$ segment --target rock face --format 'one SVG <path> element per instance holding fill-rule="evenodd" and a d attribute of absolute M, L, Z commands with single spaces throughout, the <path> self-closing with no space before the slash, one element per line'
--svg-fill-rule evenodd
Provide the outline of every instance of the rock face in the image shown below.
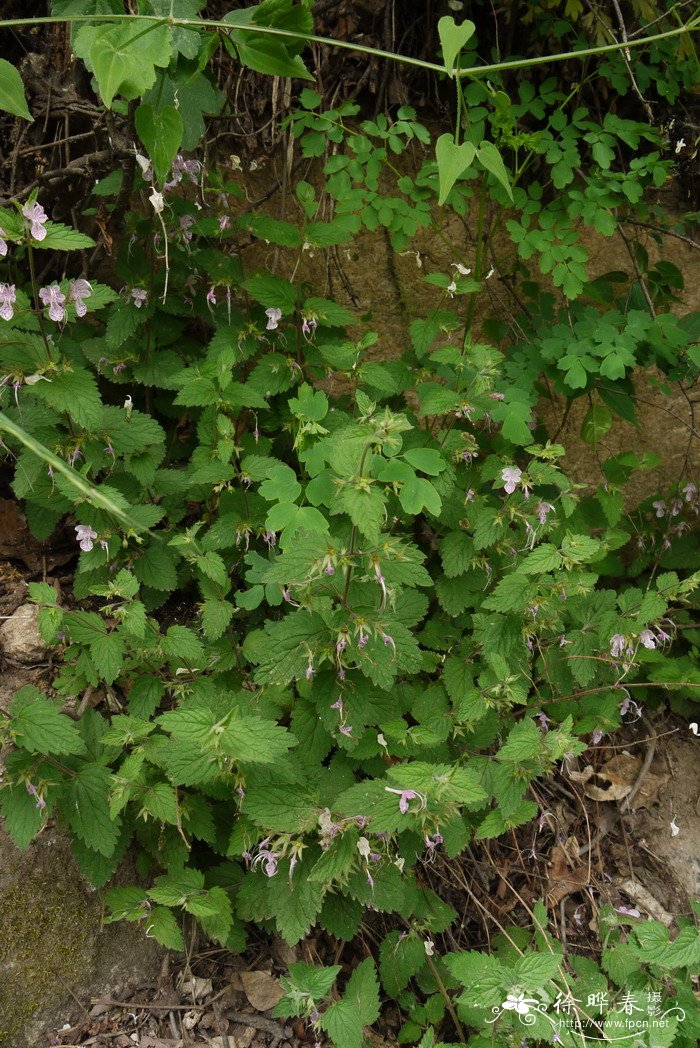
<path fill-rule="evenodd" d="M 30 665 L 43 661 L 46 657 L 49 648 L 41 636 L 38 626 L 39 609 L 36 605 L 26 604 L 20 606 L 0 627 L 0 649 L 8 661 L 15 664 Z"/>
<path fill-rule="evenodd" d="M 0 831 L 0 1047 L 5 1048 L 40 1048 L 53 1042 L 50 1037 L 77 1014 L 78 1002 L 89 1005 L 90 996 L 119 996 L 133 979 L 135 985 L 154 977 L 161 953 L 154 941 L 145 938 L 143 928 L 127 923 L 102 926 L 102 894 L 90 888 L 74 865 L 67 842 L 48 829 L 24 853 L 17 850 L 4 832 Z M 134 883 L 132 871 L 125 871 L 124 881 Z"/>

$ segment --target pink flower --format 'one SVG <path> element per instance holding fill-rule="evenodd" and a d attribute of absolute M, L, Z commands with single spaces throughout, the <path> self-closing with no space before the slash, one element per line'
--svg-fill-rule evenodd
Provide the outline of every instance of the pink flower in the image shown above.
<path fill-rule="evenodd" d="M 11 285 L 4 283 L 0 283 L 0 317 L 7 321 L 11 320 L 14 312 L 13 307 L 16 300 L 16 290 L 15 285 Z"/>
<path fill-rule="evenodd" d="M 277 329 L 280 320 L 282 316 L 282 312 L 281 309 L 275 307 L 266 308 L 265 315 L 267 316 L 268 320 L 266 327 L 267 330 L 273 330 Z"/>
<path fill-rule="evenodd" d="M 301 329 L 303 334 L 308 337 L 312 337 L 317 327 L 317 317 L 312 313 L 308 318 L 305 316 L 302 321 Z"/>
<path fill-rule="evenodd" d="M 351 736 L 352 732 L 352 726 L 344 725 L 339 728 L 340 733 L 346 736 Z"/>
<path fill-rule="evenodd" d="M 215 292 L 215 288 L 212 286 L 207 293 L 206 300 L 209 306 L 215 306 L 217 303 Z"/>
<path fill-rule="evenodd" d="M 86 525 L 75 526 L 76 535 L 76 539 L 79 543 L 81 550 L 88 552 L 93 549 L 93 540 L 97 538 L 97 534 L 93 529 Z"/>
<path fill-rule="evenodd" d="M 504 487 L 507 494 L 512 494 L 515 490 L 521 479 L 522 475 L 522 471 L 516 467 L 507 467 L 502 470 L 501 475 Z"/>
<path fill-rule="evenodd" d="M 222 232 L 229 227 L 230 222 L 229 217 L 225 215 L 221 215 L 219 218 L 219 224 L 220 232 Z"/>
<path fill-rule="evenodd" d="M 656 638 L 650 629 L 643 630 L 639 636 L 639 640 L 646 649 L 653 650 L 656 648 L 657 644 Z"/>
<path fill-rule="evenodd" d="M 177 154 L 172 164 L 172 168 L 171 172 L 172 176 L 171 180 L 165 183 L 163 187 L 164 191 L 168 191 L 176 186 L 182 181 L 183 175 L 187 175 L 193 184 L 197 184 L 199 171 L 201 166 L 197 160 L 185 160 L 181 154 Z"/>
<path fill-rule="evenodd" d="M 6 256 L 8 252 L 8 246 L 5 238 L 7 234 L 0 226 L 0 257 Z"/>
<path fill-rule="evenodd" d="M 666 510 L 666 505 L 665 501 L 661 500 L 657 500 L 652 503 L 652 507 L 656 510 L 656 514 L 657 518 L 661 518 L 665 516 Z"/>
<path fill-rule="evenodd" d="M 536 506 L 536 510 L 540 524 L 544 525 L 546 521 L 548 513 L 554 511 L 554 505 L 542 502 Z"/>
<path fill-rule="evenodd" d="M 136 308 L 140 308 L 147 303 L 148 296 L 146 290 L 139 288 L 134 288 L 131 292 L 131 297 Z"/>
<path fill-rule="evenodd" d="M 411 800 L 419 800 L 419 811 L 424 810 L 427 805 L 427 800 L 424 794 L 411 789 L 396 789 L 385 786 L 385 791 L 399 795 L 399 809 L 402 814 L 408 813 Z"/>
<path fill-rule="evenodd" d="M 69 300 L 75 302 L 76 315 L 80 317 L 85 316 L 87 309 L 84 300 L 90 296 L 92 292 L 91 284 L 86 280 L 79 278 L 72 283 L 69 294 Z"/>
<path fill-rule="evenodd" d="M 49 287 L 40 289 L 39 296 L 44 304 L 49 307 L 49 316 L 51 320 L 58 323 L 62 321 L 65 317 L 65 304 L 66 298 L 58 284 L 54 284 Z"/>
<path fill-rule="evenodd" d="M 611 640 L 610 651 L 613 658 L 617 658 L 622 654 L 626 647 L 626 640 L 624 636 L 616 633 Z"/>
<path fill-rule="evenodd" d="M 179 223 L 180 229 L 182 233 L 183 239 L 187 242 L 191 241 L 193 235 L 190 228 L 194 224 L 195 220 L 194 216 L 187 214 L 180 216 Z"/>
<path fill-rule="evenodd" d="M 43 241 L 47 234 L 44 224 L 49 219 L 43 208 L 40 204 L 34 203 L 31 207 L 25 206 L 22 210 L 22 214 L 30 223 L 30 231 L 33 238 L 38 241 Z"/>

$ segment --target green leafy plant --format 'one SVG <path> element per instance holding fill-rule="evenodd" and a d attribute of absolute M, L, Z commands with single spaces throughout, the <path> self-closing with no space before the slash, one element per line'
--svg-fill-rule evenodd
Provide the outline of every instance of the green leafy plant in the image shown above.
<path fill-rule="evenodd" d="M 182 921 L 193 919 L 215 942 L 240 951 L 250 921 L 297 944 L 316 923 L 340 940 L 352 940 L 368 908 L 404 922 L 383 937 L 377 960 L 381 985 L 406 1016 L 399 1040 L 431 1048 L 446 1023 L 475 1046 L 491 1043 L 495 1009 L 501 1043 L 520 1044 L 523 1000 L 534 995 L 546 1011 L 563 994 L 606 995 L 596 1029 L 616 1031 L 624 989 L 656 993 L 673 984 L 672 1007 L 689 1014 L 698 935 L 688 919 L 674 942 L 653 922 L 636 925 L 601 910 L 602 963 L 563 956 L 538 902 L 531 927 L 504 930 L 491 952 L 433 953 L 456 914 L 418 876 L 423 864 L 523 827 L 542 814 L 533 786 L 667 692 L 678 709 L 691 708 L 699 683 L 694 642 L 675 638 L 696 605 L 700 564 L 688 554 L 699 491 L 687 477 L 633 511 L 624 504 L 625 483 L 651 460 L 631 452 L 605 458 L 595 491 L 573 484 L 560 464 L 565 451 L 534 418 L 543 377 L 564 397 L 589 397 L 582 437 L 597 448 L 617 415 L 634 420 L 630 378 L 636 368 L 654 363 L 670 378 L 691 381 L 698 375 L 697 317 L 670 314 L 683 282 L 675 266 L 637 256 L 635 274 L 588 279 L 582 227 L 607 235 L 669 175 L 655 128 L 608 114 L 600 121 L 552 81 L 522 81 L 513 99 L 474 65 L 475 27 L 443 17 L 438 27 L 446 75 L 457 95 L 457 126 L 435 140 L 410 106 L 366 121 L 353 101 L 325 110 L 321 94 L 305 86 L 286 122 L 303 156 L 318 165 L 320 180 L 295 184 L 293 221 L 246 208 L 236 170 L 190 157 L 205 117 L 225 104 L 205 72 L 216 44 L 253 71 L 308 79 L 301 55 L 312 28 L 309 5 L 270 0 L 207 25 L 196 2 L 175 19 L 154 0 L 132 19 L 84 2 L 73 38 L 106 108 L 132 113 L 142 148 L 112 287 L 78 276 L 38 286 L 36 251 L 71 252 L 93 245 L 84 234 L 49 220 L 35 196 L 0 214 L 10 276 L 0 287 L 1 425 L 14 461 L 13 491 L 42 539 L 68 520 L 80 551 L 70 606 L 45 582 L 29 584 L 43 636 L 61 658 L 50 694 L 28 685 L 17 693 L 0 728 L 12 745 L 0 794 L 0 809 L 14 842 L 24 847 L 51 817 L 69 830 L 76 862 L 93 885 L 104 887 L 131 846 L 148 886 L 109 889 L 109 919 L 138 922 L 164 946 L 183 949 Z M 435 307 L 410 321 L 411 342 L 389 359 L 375 349 L 382 335 L 346 305 L 318 294 L 306 265 L 307 252 L 349 244 L 360 230 L 384 228 L 397 252 L 429 225 L 445 237 L 443 205 L 478 222 L 474 261 L 425 274 Z M 276 1014 L 302 1016 L 340 1048 L 357 1048 L 381 1009 L 377 968 L 369 957 L 338 987 L 339 968 L 292 964 Z M 487 246 L 501 228 L 514 249 L 498 275 L 516 280 L 534 255 L 543 281 L 523 281 L 520 311 L 510 324 L 492 317 L 478 335 L 473 317 L 493 270 Z M 237 247 L 243 239 L 277 246 L 281 272 L 248 270 Z M 535 1008 L 533 1037 L 573 1045 L 581 1036 Z M 17 81 L 8 74 L 0 105 L 25 118 Z M 67 701 L 99 691 L 106 701 L 73 719 Z M 683 1026 L 675 1012 L 674 1045 L 692 1044 L 697 1018 Z M 121 182 L 110 174 L 93 192 L 111 207 Z M 413 147 L 422 151 L 413 175 L 403 165 Z"/>

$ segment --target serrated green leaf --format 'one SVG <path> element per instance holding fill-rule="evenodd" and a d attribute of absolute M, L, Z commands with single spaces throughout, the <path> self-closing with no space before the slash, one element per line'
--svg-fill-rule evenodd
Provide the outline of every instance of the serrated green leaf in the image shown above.
<path fill-rule="evenodd" d="M 422 940 L 414 936 L 406 936 L 394 931 L 385 937 L 380 948 L 380 974 L 383 987 L 391 997 L 396 998 L 401 991 L 406 988 L 411 978 L 417 975 L 426 964 L 425 948 Z"/>
<path fill-rule="evenodd" d="M 552 544 L 546 543 L 542 543 L 528 554 L 525 559 L 517 568 L 518 572 L 526 575 L 543 573 L 556 570 L 562 565 L 562 558 L 560 553 Z"/>
<path fill-rule="evenodd" d="M 270 882 L 270 898 L 274 908 L 277 930 L 288 945 L 296 945 L 310 930 L 321 908 L 324 892 L 321 886 L 310 881 L 306 875 L 307 867 L 302 861 L 290 875 L 288 861 L 280 866 L 274 878 Z"/>
<path fill-rule="evenodd" d="M 92 657 L 101 677 L 107 684 L 111 685 L 119 675 L 123 666 L 125 646 L 123 639 L 118 633 L 114 632 L 96 638 L 92 643 L 90 648 Z"/>
<path fill-rule="evenodd" d="M 94 71 L 102 98 L 107 108 L 111 110 L 114 97 L 119 93 L 129 100 L 141 97 L 156 81 L 156 67 L 166 67 L 170 61 L 172 50 L 170 26 L 155 23 L 146 34 L 140 25 L 121 24 L 116 26 L 105 25 L 95 28 L 90 25 L 79 32 L 75 40 L 76 51 L 80 57 L 86 57 L 85 48 L 80 46 L 83 39 L 89 50 L 89 60 Z"/>
<path fill-rule="evenodd" d="M 319 815 L 318 798 L 311 788 L 296 786 L 257 785 L 250 787 L 246 794 L 243 810 L 251 821 L 266 831 L 301 833 L 316 825 Z"/>
<path fill-rule="evenodd" d="M 150 936 L 163 946 L 169 949 L 184 951 L 184 941 L 180 927 L 176 918 L 172 911 L 162 906 L 156 906 L 148 915 L 146 923 L 146 934 Z"/>
<path fill-rule="evenodd" d="M 11 731 L 16 743 L 31 752 L 59 755 L 64 754 L 81 754 L 85 747 L 75 722 L 59 712 L 56 706 L 42 695 L 38 689 L 31 685 L 27 685 L 18 691 L 10 705 Z"/>
<path fill-rule="evenodd" d="M 542 743 L 542 732 L 533 720 L 527 718 L 518 722 L 511 728 L 507 740 L 499 750 L 497 755 L 499 760 L 520 763 L 531 760 L 539 755 Z"/>
<path fill-rule="evenodd" d="M 0 807 L 5 829 L 16 846 L 22 849 L 26 848 L 32 839 L 44 825 L 44 816 L 42 810 L 37 807 L 36 798 L 28 793 L 25 785 L 19 784 L 5 787 L 0 793 Z"/>
<path fill-rule="evenodd" d="M 86 764 L 68 786 L 65 801 L 61 803 L 62 812 L 71 829 L 81 838 L 87 846 L 108 858 L 114 853 L 119 834 L 119 826 L 110 816 L 108 796 L 111 785 L 111 774 L 108 768 L 95 764 Z"/>

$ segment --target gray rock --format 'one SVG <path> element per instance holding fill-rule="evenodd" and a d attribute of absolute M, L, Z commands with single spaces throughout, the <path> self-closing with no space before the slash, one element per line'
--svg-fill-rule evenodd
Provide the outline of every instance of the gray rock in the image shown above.
<path fill-rule="evenodd" d="M 156 977 L 162 952 L 154 941 L 146 938 L 142 926 L 123 923 L 102 925 L 103 905 L 101 893 L 89 887 L 74 864 L 67 841 L 48 828 L 24 853 L 17 850 L 4 832 L 0 831 L 0 1048 L 35 1048 L 52 1043 L 51 1038 L 64 1024 L 85 1018 L 85 1005 L 89 1010 L 91 997 L 113 996 Z M 136 880 L 132 869 L 124 869 L 116 882 L 135 884 Z"/>
<path fill-rule="evenodd" d="M 0 625 L 0 647 L 6 659 L 12 663 L 31 665 L 42 661 L 46 658 L 49 648 L 41 636 L 38 626 L 39 608 L 34 605 L 26 604 L 20 606 L 10 617 Z"/>

